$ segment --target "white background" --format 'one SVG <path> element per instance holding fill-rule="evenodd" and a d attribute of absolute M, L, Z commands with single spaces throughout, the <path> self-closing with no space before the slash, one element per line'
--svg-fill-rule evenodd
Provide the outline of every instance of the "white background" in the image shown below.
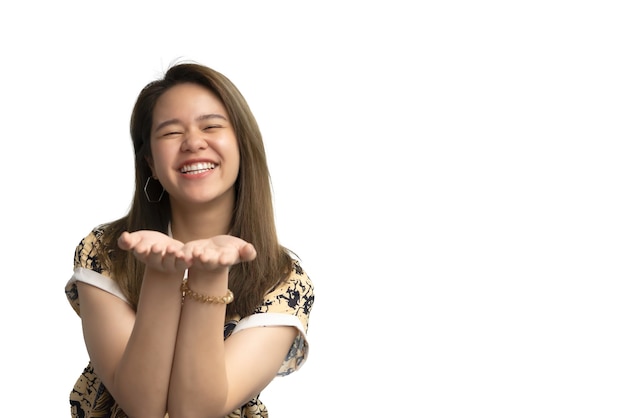
<path fill-rule="evenodd" d="M 273 180 L 278 227 L 282 242 L 299 254 L 317 289 L 310 325 L 310 359 L 298 373 L 274 381 L 262 395 L 272 418 L 311 417 L 622 417 L 626 416 L 625 258 L 626 242 L 625 151 L 626 45 L 625 14 L 619 1 L 389 1 L 89 2 L 63 1 L 5 2 L 0 8 L 0 156 L 3 233 L 2 268 L 2 416 L 69 417 L 68 394 L 87 361 L 79 322 L 62 291 L 72 272 L 74 247 L 94 225 L 122 216 L 129 207 L 133 184 L 132 150 L 128 132 L 129 113 L 139 90 L 177 58 L 195 60 L 223 72 L 240 88 L 256 115 L 265 138 Z"/>

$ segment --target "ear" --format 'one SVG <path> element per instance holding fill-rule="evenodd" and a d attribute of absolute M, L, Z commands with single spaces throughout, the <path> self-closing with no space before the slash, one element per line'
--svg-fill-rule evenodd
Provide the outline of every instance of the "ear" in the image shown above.
<path fill-rule="evenodd" d="M 152 157 L 150 156 L 146 156 L 145 159 L 150 168 L 150 169 L 152 173 L 152 177 L 155 179 L 157 179 L 154 168 L 154 162 Z"/>

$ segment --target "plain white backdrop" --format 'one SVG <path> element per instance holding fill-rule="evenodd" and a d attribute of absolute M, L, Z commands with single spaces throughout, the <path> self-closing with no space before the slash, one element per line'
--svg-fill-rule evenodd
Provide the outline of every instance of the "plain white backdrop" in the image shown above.
<path fill-rule="evenodd" d="M 362 1 L 115 2 L 97 3 L 61 0 L 7 3 L 0 7 L 0 135 L 2 139 L 0 173 L 3 221 L 2 280 L 2 416 L 69 417 L 68 394 L 87 361 L 79 322 L 62 291 L 72 272 L 74 247 L 93 226 L 119 217 L 127 211 L 133 188 L 132 148 L 127 128 L 131 109 L 139 90 L 177 59 L 195 60 L 223 72 L 240 88 L 257 117 L 266 142 L 274 188 L 277 221 L 282 243 L 296 251 L 316 286 L 316 301 L 310 320 L 310 358 L 299 372 L 273 381 L 262 396 L 273 418 L 344 417 L 624 417 L 626 413 L 625 258 L 626 243 L 625 14 L 620 1 Z"/>

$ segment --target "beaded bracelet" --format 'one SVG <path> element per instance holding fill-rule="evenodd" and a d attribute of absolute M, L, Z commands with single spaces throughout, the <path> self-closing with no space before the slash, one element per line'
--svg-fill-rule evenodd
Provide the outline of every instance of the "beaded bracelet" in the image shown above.
<path fill-rule="evenodd" d="M 188 286 L 187 280 L 186 279 L 182 281 L 181 288 L 181 292 L 184 300 L 185 297 L 188 296 L 193 299 L 200 302 L 210 304 L 229 304 L 234 300 L 234 296 L 231 290 L 229 288 L 226 295 L 219 297 L 210 296 L 201 294 L 191 290 Z"/>

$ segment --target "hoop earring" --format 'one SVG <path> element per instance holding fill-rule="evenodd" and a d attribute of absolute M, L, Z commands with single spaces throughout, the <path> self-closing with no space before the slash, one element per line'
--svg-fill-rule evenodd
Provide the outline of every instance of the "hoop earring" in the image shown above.
<path fill-rule="evenodd" d="M 158 180 L 158 179 L 154 178 L 151 176 L 149 177 L 148 177 L 144 187 L 144 193 L 149 203 L 157 203 L 161 201 L 163 196 L 165 192 L 165 190 Z M 157 199 L 153 199 L 150 195 L 149 188 L 153 189 L 157 186 L 153 187 L 150 187 L 150 182 L 153 178 L 154 179 L 156 184 L 161 188 L 160 194 Z M 152 190 L 155 191 L 157 190 Z"/>

